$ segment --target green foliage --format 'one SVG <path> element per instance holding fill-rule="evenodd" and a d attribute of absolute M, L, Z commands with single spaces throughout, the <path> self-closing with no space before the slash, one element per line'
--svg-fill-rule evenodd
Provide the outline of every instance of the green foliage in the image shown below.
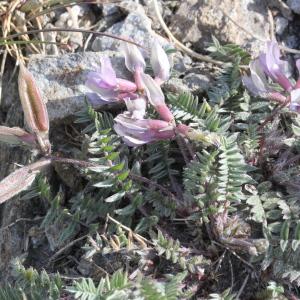
<path fill-rule="evenodd" d="M 239 202 L 244 199 L 244 196 L 241 189 L 242 185 L 246 183 L 251 181 L 251 177 L 245 173 L 249 170 L 246 164 L 242 155 L 236 143 L 237 135 L 232 135 L 232 136 L 222 140 L 222 143 L 219 149 L 220 151 L 219 159 L 218 178 L 218 201 L 234 201 Z"/>
<path fill-rule="evenodd" d="M 136 281 L 129 281 L 127 274 L 119 270 L 114 273 L 111 277 L 107 276 L 101 279 L 98 285 L 95 285 L 91 279 L 83 279 L 80 281 L 75 282 L 75 284 L 67 289 L 70 293 L 74 294 L 76 299 L 85 300 L 110 300 L 135 299 L 154 300 L 158 299 L 169 300 L 176 300 L 183 296 L 187 299 L 191 297 L 192 293 L 184 293 L 181 288 L 182 282 L 186 276 L 186 273 L 180 273 L 175 276 L 169 276 L 166 282 L 145 278 L 139 279 Z"/>
<path fill-rule="evenodd" d="M 215 106 L 213 109 L 204 99 L 202 104 L 199 103 L 199 99 L 190 93 L 183 93 L 178 96 L 172 95 L 168 95 L 168 99 L 171 104 L 171 108 L 176 120 L 182 122 L 190 121 L 189 126 L 195 126 L 205 131 L 224 133 L 227 131 L 230 126 L 230 116 L 224 118 L 220 115 L 218 106 Z"/>
<path fill-rule="evenodd" d="M 234 96 L 238 96 L 239 90 L 241 84 L 239 64 L 241 62 L 238 60 L 222 69 L 216 80 L 216 83 L 209 89 L 208 94 L 209 99 L 211 103 L 216 104 L 221 107 L 223 106 L 230 107 L 230 103 L 229 100 Z"/>
<path fill-rule="evenodd" d="M 127 289 L 129 286 L 127 275 L 127 273 L 121 270 L 117 270 L 111 277 L 107 276 L 104 278 L 102 278 L 97 286 L 94 283 L 90 278 L 86 279 L 84 278 L 80 281 L 75 282 L 75 284 L 67 289 L 67 291 L 73 294 L 76 299 L 85 300 L 101 300 L 108 299 L 113 300 L 111 299 L 118 300 L 127 299 Z"/>
<path fill-rule="evenodd" d="M 175 240 L 170 237 L 165 237 L 159 229 L 157 235 L 152 232 L 152 239 L 155 248 L 158 254 L 158 256 L 162 256 L 166 259 L 170 261 L 174 264 L 178 264 L 182 270 L 190 271 L 188 272 L 192 273 L 199 274 L 203 275 L 204 270 L 203 267 L 207 265 L 209 261 L 202 256 L 190 256 L 187 250 L 182 247 L 179 240 Z"/>
<path fill-rule="evenodd" d="M 16 260 L 13 266 L 14 270 L 15 284 L 12 286 L 8 285 L 0 288 L 0 299 L 3 300 L 23 300 L 21 299 L 36 300 L 44 299 L 51 300 L 59 300 L 63 289 L 63 283 L 59 273 L 49 276 L 45 270 L 39 272 L 31 267 L 27 269 L 20 263 L 20 261 Z"/>
<path fill-rule="evenodd" d="M 148 145 L 147 146 L 146 154 L 149 155 L 145 161 L 148 165 L 149 170 L 148 172 L 150 176 L 153 180 L 161 180 L 166 177 L 178 175 L 178 170 L 173 166 L 175 162 L 175 158 L 171 156 L 172 154 L 172 145 L 168 140 Z M 174 153 L 174 148 L 173 151 Z"/>
<path fill-rule="evenodd" d="M 247 65 L 250 61 L 251 58 L 250 54 L 243 49 L 239 46 L 235 44 L 229 44 L 221 45 L 220 43 L 215 36 L 212 36 L 213 42 L 206 50 L 210 52 L 210 56 L 214 58 L 219 60 L 223 60 L 225 62 L 235 61 L 237 58 L 240 59 L 241 63 Z"/>

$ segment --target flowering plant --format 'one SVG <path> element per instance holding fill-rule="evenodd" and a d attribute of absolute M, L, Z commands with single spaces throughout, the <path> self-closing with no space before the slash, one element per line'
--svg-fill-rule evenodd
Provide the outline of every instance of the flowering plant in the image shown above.
<path fill-rule="evenodd" d="M 288 62 L 281 59 L 280 49 L 276 41 L 271 41 L 267 43 L 266 52 L 260 54 L 258 58 L 250 62 L 250 76 L 243 76 L 242 80 L 247 89 L 254 95 L 269 99 L 269 100 L 277 102 L 283 105 L 289 105 L 290 110 L 300 112 L 300 78 L 296 81 L 291 78 L 288 73 Z M 299 74 L 300 72 L 300 60 L 296 60 L 296 64 Z"/>

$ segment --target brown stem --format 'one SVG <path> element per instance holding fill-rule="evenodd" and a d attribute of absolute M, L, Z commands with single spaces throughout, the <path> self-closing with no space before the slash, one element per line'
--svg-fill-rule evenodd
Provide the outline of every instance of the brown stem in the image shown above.
<path fill-rule="evenodd" d="M 93 34 L 97 36 L 103 36 L 115 39 L 136 45 L 136 46 L 144 49 L 144 47 L 139 44 L 128 39 L 124 37 L 116 36 L 108 33 L 92 31 L 93 30 L 89 30 L 74 28 L 70 29 L 66 28 L 46 28 L 48 29 L 36 30 L 32 30 L 18 33 L 6 36 L 5 38 L 0 39 L 1 42 L 11 39 L 24 35 L 39 33 L 44 32 L 77 32 L 84 33 Z"/>

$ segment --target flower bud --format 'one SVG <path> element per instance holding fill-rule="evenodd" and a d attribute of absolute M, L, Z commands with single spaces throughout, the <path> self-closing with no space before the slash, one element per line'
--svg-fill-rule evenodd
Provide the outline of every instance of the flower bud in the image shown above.
<path fill-rule="evenodd" d="M 46 153 L 50 153 L 50 144 L 48 139 L 49 125 L 49 121 L 47 109 L 45 104 L 43 101 L 39 90 L 32 75 L 26 68 L 22 63 L 20 69 L 18 80 L 19 90 L 19 94 L 24 113 L 25 119 L 27 125 L 29 130 L 37 136 L 38 143 L 42 151 Z"/>

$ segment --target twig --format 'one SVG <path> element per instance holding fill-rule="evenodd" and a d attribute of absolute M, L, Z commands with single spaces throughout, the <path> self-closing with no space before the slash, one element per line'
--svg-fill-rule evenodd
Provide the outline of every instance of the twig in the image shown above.
<path fill-rule="evenodd" d="M 254 266 L 250 263 L 248 262 L 240 256 L 234 251 L 228 247 L 214 240 L 212 240 L 212 242 L 226 249 L 232 254 L 235 256 L 241 261 L 248 266 L 253 270 L 254 270 Z"/>
<path fill-rule="evenodd" d="M 43 217 L 36 217 L 35 219 L 25 218 L 20 218 L 13 222 L 5 226 L 0 228 L 0 232 L 10 228 L 11 227 L 15 226 L 17 223 L 22 222 L 32 222 L 39 221 L 45 218 Z"/>
<path fill-rule="evenodd" d="M 232 262 L 229 256 L 230 274 L 231 272 L 231 291 L 233 289 L 234 283 L 234 276 Z"/>
<path fill-rule="evenodd" d="M 245 279 L 236 297 L 236 300 L 238 300 L 240 297 L 247 283 L 249 278 L 249 274 L 248 274 Z"/>
<path fill-rule="evenodd" d="M 59 250 L 51 257 L 50 258 L 48 262 L 46 267 L 49 267 L 52 262 L 66 250 L 71 247 L 78 242 L 88 237 L 89 235 L 87 234 L 83 236 L 72 241 L 65 246 Z"/>
<path fill-rule="evenodd" d="M 3 37 L 0 41 L 4 41 L 25 35 L 39 33 L 44 32 L 76 32 L 92 34 L 99 36 L 103 36 L 115 39 L 135 45 L 141 48 L 145 48 L 143 46 L 124 37 L 116 36 L 112 34 L 102 32 L 98 32 L 90 30 L 81 29 L 75 28 L 45 28 L 47 29 L 37 30 L 32 30 L 24 32 L 21 32 Z"/>
<path fill-rule="evenodd" d="M 126 231 L 132 234 L 132 236 L 136 238 L 136 239 L 140 241 L 141 239 L 144 242 L 153 246 L 154 245 L 153 243 L 142 236 L 132 231 L 132 229 L 124 225 L 115 219 L 113 218 L 108 214 L 107 215 L 107 220 L 109 220 L 113 222 L 114 223 L 119 226 Z"/>
<path fill-rule="evenodd" d="M 174 36 L 164 21 L 160 13 L 158 4 L 157 0 L 153 0 L 154 8 L 155 13 L 162 28 L 170 39 L 170 40 L 174 42 L 175 46 L 176 46 L 181 50 L 185 52 L 189 55 L 197 59 L 220 66 L 224 65 L 224 62 L 215 60 L 208 56 L 202 55 L 198 53 L 187 47 L 174 37 Z"/>
<path fill-rule="evenodd" d="M 184 145 L 183 138 L 179 135 L 176 136 L 176 141 L 178 145 L 185 162 L 185 164 L 188 164 L 189 163 L 191 159 L 188 156 L 186 152 L 185 146 Z"/>
<path fill-rule="evenodd" d="M 163 186 L 145 177 L 141 176 L 131 173 L 130 172 L 129 177 L 132 179 L 146 184 L 150 186 L 152 186 L 158 189 L 172 199 L 176 200 L 176 196 L 166 188 Z"/>
<path fill-rule="evenodd" d="M 275 29 L 273 16 L 271 11 L 269 7 L 268 9 L 268 16 L 270 27 L 270 34 L 271 40 L 275 40 L 276 39 L 275 34 Z"/>

